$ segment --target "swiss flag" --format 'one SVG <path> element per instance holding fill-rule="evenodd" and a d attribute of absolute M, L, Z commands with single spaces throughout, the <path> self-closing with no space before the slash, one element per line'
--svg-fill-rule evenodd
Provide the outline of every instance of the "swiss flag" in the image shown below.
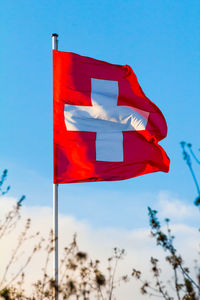
<path fill-rule="evenodd" d="M 143 92 L 131 67 L 116 65 L 71 53 L 53 50 L 53 99 L 54 159 L 54 183 L 65 183 L 95 181 L 105 181 L 122 180 L 148 173 L 159 171 L 169 172 L 169 159 L 158 142 L 166 137 L 167 131 L 166 121 L 158 107 L 147 98 Z"/>

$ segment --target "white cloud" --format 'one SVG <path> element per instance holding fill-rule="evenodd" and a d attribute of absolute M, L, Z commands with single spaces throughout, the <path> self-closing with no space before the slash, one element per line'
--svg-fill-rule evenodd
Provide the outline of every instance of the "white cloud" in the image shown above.
<path fill-rule="evenodd" d="M 155 245 L 155 241 L 150 236 L 150 232 L 149 228 L 143 228 L 135 230 L 127 230 L 116 228 L 109 228 L 95 229 L 86 222 L 76 220 L 74 217 L 61 214 L 59 216 L 59 243 L 60 255 L 62 249 L 72 240 L 72 236 L 76 232 L 78 236 L 78 242 L 80 249 L 89 253 L 90 257 L 94 259 L 99 258 L 102 262 L 102 267 L 105 268 L 107 258 L 112 254 L 112 250 L 115 246 L 125 249 L 127 254 L 124 259 L 120 262 L 119 269 L 120 274 L 130 274 L 133 267 L 142 271 L 144 275 L 145 279 L 151 280 L 152 276 L 150 272 L 150 265 L 149 260 L 151 256 L 160 258 L 161 264 L 163 268 L 163 277 L 169 278 L 169 270 L 164 260 L 165 253 L 160 248 Z M 21 211 L 22 219 L 16 231 L 11 234 L 0 241 L 0 247 L 1 251 L 0 262 L 1 267 L 0 272 L 0 278 L 2 278 L 2 271 L 5 267 L 16 243 L 18 234 L 23 228 L 26 218 L 31 218 L 33 231 L 40 231 L 43 236 L 47 236 L 52 224 L 52 212 L 51 208 L 38 206 L 34 207 L 23 206 Z M 171 226 L 177 237 L 175 242 L 178 248 L 185 259 L 186 264 L 193 268 L 193 260 L 197 255 L 199 236 L 197 229 L 179 222 L 179 223 Z M 191 216 L 186 211 L 183 204 L 178 200 L 173 202 L 168 196 L 161 194 L 159 196 L 160 211 L 161 215 L 172 217 L 176 217 L 178 211 L 182 211 L 176 220 L 182 220 Z M 127 284 L 123 284 L 117 290 L 116 295 L 118 300 L 149 299 L 140 295 L 139 289 L 140 285 L 136 281 L 132 280 Z M 29 284 L 33 280 L 37 279 L 41 274 L 41 270 L 44 260 L 44 253 L 40 253 L 34 258 L 32 263 L 27 270 L 27 276 L 29 279 Z M 12 198 L 5 197 L 0 199 L 0 221 L 5 214 L 14 204 L 16 200 Z M 31 243 L 27 243 L 19 258 L 19 264 L 22 264 L 23 260 L 32 247 Z M 11 273 L 18 267 L 13 265 Z"/>
<path fill-rule="evenodd" d="M 180 199 L 179 199 L 177 195 L 172 195 L 171 193 L 167 192 L 160 192 L 158 195 L 158 206 L 159 216 L 162 218 L 169 218 L 174 222 L 179 221 L 177 222 L 189 220 L 198 221 L 199 221 L 199 212 L 197 208 L 193 203 L 191 204 L 187 204 Z"/>

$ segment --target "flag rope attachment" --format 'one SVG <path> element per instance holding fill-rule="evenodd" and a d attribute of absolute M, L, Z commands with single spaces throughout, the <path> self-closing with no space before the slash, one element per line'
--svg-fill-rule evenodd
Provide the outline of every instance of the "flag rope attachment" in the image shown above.
<path fill-rule="evenodd" d="M 54 292 L 54 299 L 57 300 L 58 300 L 59 293 L 58 290 L 59 281 L 58 274 L 59 269 L 58 262 L 58 184 L 54 184 L 53 182 L 53 242 L 54 252 L 53 275 L 55 287 Z M 52 50 L 58 50 L 58 34 L 54 33 L 53 35 L 52 33 Z"/>

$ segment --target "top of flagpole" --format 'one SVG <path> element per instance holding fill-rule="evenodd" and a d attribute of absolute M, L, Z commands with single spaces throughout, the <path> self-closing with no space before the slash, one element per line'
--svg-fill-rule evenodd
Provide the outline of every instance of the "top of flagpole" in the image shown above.
<path fill-rule="evenodd" d="M 52 39 L 52 50 L 58 50 L 58 40 L 57 37 L 58 39 L 58 34 L 56 33 L 54 33 L 51 35 Z"/>

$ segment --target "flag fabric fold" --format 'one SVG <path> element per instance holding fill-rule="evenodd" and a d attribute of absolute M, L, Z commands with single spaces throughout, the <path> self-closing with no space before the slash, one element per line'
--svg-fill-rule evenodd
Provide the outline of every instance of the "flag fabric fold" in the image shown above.
<path fill-rule="evenodd" d="M 158 142 L 167 136 L 167 126 L 163 115 L 157 106 L 147 98 L 141 88 L 131 67 L 116 65 L 71 53 L 53 50 L 53 129 L 54 161 L 54 183 L 68 183 L 77 182 L 122 180 L 148 173 L 159 171 L 169 172 L 169 159 Z"/>

